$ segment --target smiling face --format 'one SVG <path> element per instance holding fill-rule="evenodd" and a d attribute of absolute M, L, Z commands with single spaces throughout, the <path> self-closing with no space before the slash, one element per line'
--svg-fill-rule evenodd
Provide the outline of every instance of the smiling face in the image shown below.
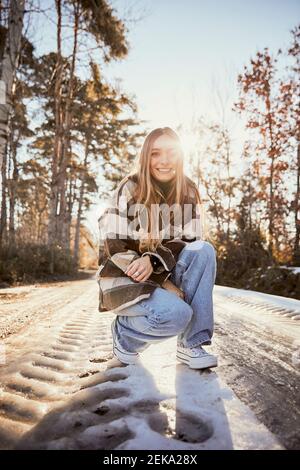
<path fill-rule="evenodd" d="M 178 143 L 174 139 L 167 135 L 163 134 L 154 141 L 153 146 L 151 153 L 150 160 L 150 171 L 153 177 L 157 180 L 161 182 L 167 182 L 176 177 L 176 173 L 177 165 L 180 154 L 180 149 Z"/>

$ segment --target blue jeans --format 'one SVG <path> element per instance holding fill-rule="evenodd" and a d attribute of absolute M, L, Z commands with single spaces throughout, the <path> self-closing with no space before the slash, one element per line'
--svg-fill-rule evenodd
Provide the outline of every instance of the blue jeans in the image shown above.
<path fill-rule="evenodd" d="M 118 311 L 116 328 L 119 341 L 125 350 L 132 352 L 140 352 L 144 350 L 152 343 L 156 343 L 174 336 L 178 335 L 178 343 L 186 347 L 192 347 L 202 344 L 210 344 L 213 333 L 213 302 L 212 293 L 216 275 L 216 254 L 214 246 L 207 241 L 197 240 L 186 245 L 180 253 L 176 264 L 173 269 L 169 278 L 175 285 L 184 291 L 184 301 L 174 293 L 158 286 L 147 299 L 143 299 L 131 306 Z"/>

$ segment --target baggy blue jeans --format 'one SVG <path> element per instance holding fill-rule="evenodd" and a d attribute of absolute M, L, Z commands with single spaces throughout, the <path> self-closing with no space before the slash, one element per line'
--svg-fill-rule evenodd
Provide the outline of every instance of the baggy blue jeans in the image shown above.
<path fill-rule="evenodd" d="M 178 344 L 187 347 L 192 347 L 203 344 L 211 344 L 214 326 L 213 315 L 213 290 L 216 274 L 216 254 L 215 249 L 211 243 L 201 240 L 197 240 L 187 244 L 180 253 L 176 264 L 171 272 L 169 280 L 184 291 L 184 300 L 174 293 L 158 286 L 152 293 L 149 298 L 143 299 L 133 305 L 118 311 L 116 326 L 119 342 L 124 349 L 131 352 L 142 352 L 150 345 L 177 335 Z"/>

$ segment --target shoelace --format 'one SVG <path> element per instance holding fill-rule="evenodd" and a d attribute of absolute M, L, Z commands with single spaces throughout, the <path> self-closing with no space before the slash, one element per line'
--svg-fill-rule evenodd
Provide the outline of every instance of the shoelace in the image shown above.
<path fill-rule="evenodd" d="M 182 347 L 185 349 L 189 349 L 192 353 L 194 353 L 198 355 L 207 355 L 208 353 L 200 346 L 197 347 L 189 348 Z"/>
<path fill-rule="evenodd" d="M 207 355 L 207 352 L 200 346 L 201 347 L 191 348 L 192 352 L 197 354 L 200 355 Z"/>

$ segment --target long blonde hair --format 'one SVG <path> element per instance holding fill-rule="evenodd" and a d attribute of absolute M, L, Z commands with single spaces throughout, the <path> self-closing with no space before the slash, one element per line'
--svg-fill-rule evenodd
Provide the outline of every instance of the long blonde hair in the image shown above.
<path fill-rule="evenodd" d="M 184 203 L 190 202 L 188 198 L 189 188 L 193 188 L 197 203 L 201 204 L 201 198 L 197 187 L 193 181 L 185 175 L 183 170 L 184 154 L 180 143 L 180 139 L 177 133 L 169 127 L 153 129 L 146 137 L 141 149 L 138 159 L 134 168 L 131 173 L 137 175 L 138 183 L 134 196 L 136 203 L 143 204 L 147 211 L 148 225 L 150 229 L 146 238 L 139 239 L 139 248 L 140 252 L 149 251 L 154 251 L 162 239 L 153 237 L 153 228 L 158 220 L 152 220 L 153 213 L 151 210 L 151 204 L 159 204 L 164 197 L 155 179 L 151 174 L 150 165 L 151 153 L 155 140 L 163 134 L 167 135 L 176 141 L 179 151 L 179 157 L 177 163 L 176 175 L 171 185 L 170 190 L 165 200 L 168 205 L 180 204 L 182 208 Z M 174 219 L 174 213 L 171 218 Z"/>

